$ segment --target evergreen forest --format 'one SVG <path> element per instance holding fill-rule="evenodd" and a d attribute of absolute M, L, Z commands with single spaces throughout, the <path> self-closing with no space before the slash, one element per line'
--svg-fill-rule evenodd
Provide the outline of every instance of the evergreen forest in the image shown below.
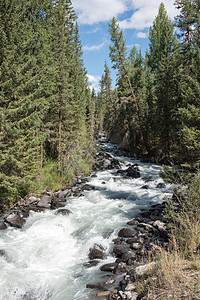
<path fill-rule="evenodd" d="M 118 21 L 115 17 L 107 24 L 110 35 L 110 59 L 117 74 L 116 88 L 112 90 L 112 80 L 107 62 L 105 62 L 103 74 L 100 81 L 100 92 L 91 91 L 82 57 L 82 51 L 76 15 L 70 0 L 0 0 L 0 172 L 0 210 L 7 208 L 29 192 L 47 187 L 55 190 L 70 182 L 74 176 L 87 173 L 91 170 L 95 153 L 95 138 L 104 130 L 110 141 L 118 144 L 121 148 L 132 152 L 137 156 L 155 157 L 157 163 L 171 163 L 192 168 L 198 168 L 200 159 L 200 0 L 176 0 L 177 16 L 175 22 L 171 21 L 162 2 L 159 11 L 149 31 L 149 47 L 144 58 L 139 50 L 135 46 L 128 52 L 123 32 L 118 25 Z"/>

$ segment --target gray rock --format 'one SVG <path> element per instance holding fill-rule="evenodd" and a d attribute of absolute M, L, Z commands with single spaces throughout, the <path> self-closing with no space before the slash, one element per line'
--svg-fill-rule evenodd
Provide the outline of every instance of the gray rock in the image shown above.
<path fill-rule="evenodd" d="M 136 236 L 137 235 L 137 231 L 135 229 L 127 228 L 123 228 L 119 231 L 118 236 L 121 237 L 127 237 L 127 238 Z"/>
<path fill-rule="evenodd" d="M 65 189 L 67 190 L 63 190 L 58 193 L 58 198 L 60 199 L 64 199 L 62 198 L 67 199 L 65 198 L 71 196 L 71 190 L 69 189 Z"/>
<path fill-rule="evenodd" d="M 119 256 L 121 256 L 126 253 L 130 250 L 129 246 L 125 245 L 116 245 L 115 247 L 114 245 L 113 252 Z"/>
<path fill-rule="evenodd" d="M 156 265 L 155 262 L 152 262 L 152 263 L 141 266 L 139 266 L 135 268 L 135 272 L 136 276 L 140 277 L 143 276 L 155 268 Z"/>
<path fill-rule="evenodd" d="M 104 249 L 101 245 L 95 244 L 91 249 L 90 247 L 89 254 L 90 255 L 88 255 L 90 259 L 90 260 L 97 259 L 103 259 L 105 255 L 104 250 Z"/>
<path fill-rule="evenodd" d="M 0 221 L 0 230 L 4 230 L 7 229 L 7 225 L 2 221 Z"/>
<path fill-rule="evenodd" d="M 47 195 L 43 195 L 41 199 L 40 200 L 39 202 L 38 200 L 37 206 L 39 207 L 46 208 L 50 208 L 52 199 L 52 197 Z"/>
<path fill-rule="evenodd" d="M 58 209 L 55 213 L 55 215 L 60 215 L 58 214 L 63 215 L 68 215 L 73 213 L 69 210 L 67 209 Z"/>
<path fill-rule="evenodd" d="M 119 264 L 118 262 L 116 269 L 115 268 L 115 273 L 116 275 L 120 275 L 126 273 L 128 269 L 127 270 L 127 266 L 126 263 L 122 262 L 120 262 Z"/>
<path fill-rule="evenodd" d="M 13 213 L 11 214 L 6 218 L 6 222 L 10 224 L 10 225 L 14 227 L 21 228 L 25 223 L 26 222 L 25 219 L 24 219 L 17 214 Z"/>
<path fill-rule="evenodd" d="M 102 271 L 111 272 L 115 272 L 116 269 L 118 265 L 117 263 L 109 263 L 107 264 L 106 264 L 102 266 L 101 266 L 100 270 Z"/>

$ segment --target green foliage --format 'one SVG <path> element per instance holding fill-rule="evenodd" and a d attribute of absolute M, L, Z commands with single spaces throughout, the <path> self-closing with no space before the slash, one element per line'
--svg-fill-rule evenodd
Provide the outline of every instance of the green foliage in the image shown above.
<path fill-rule="evenodd" d="M 0 54 L 0 153 L 1 197 L 0 202 L 2 207 L 24 196 L 30 189 L 35 188 L 35 184 L 41 179 L 41 184 L 56 188 L 61 185 L 66 168 L 70 165 L 70 171 L 66 176 L 68 181 L 81 170 L 86 168 L 83 162 L 85 157 L 90 162 L 90 155 L 85 155 L 85 148 L 92 149 L 90 145 L 93 138 L 88 132 L 91 114 L 87 115 L 87 102 L 90 95 L 86 73 L 81 57 L 82 53 L 75 13 L 70 0 L 44 1 L 7 0 L 0 2 L 0 41 L 1 45 Z M 79 164 L 75 166 L 74 153 L 79 153 Z M 55 175 L 47 176 L 43 168 L 55 173 Z M 55 161 L 59 165 L 55 169 Z M 59 182 L 56 178 L 60 178 Z"/>

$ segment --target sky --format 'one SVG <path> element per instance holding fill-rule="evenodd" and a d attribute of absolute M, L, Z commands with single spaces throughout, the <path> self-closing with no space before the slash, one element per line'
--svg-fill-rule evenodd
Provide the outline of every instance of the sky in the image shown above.
<path fill-rule="evenodd" d="M 153 21 L 158 13 L 158 9 L 161 2 L 163 2 L 167 10 L 168 16 L 173 20 L 178 13 L 178 11 L 173 4 L 175 0 L 92 0 L 72 0 L 72 4 L 78 18 L 79 32 L 82 45 L 84 65 L 87 71 L 87 75 L 90 83 L 90 87 L 98 91 L 99 85 L 99 81 L 104 71 L 104 63 L 106 61 L 111 71 L 111 76 L 113 80 L 113 86 L 115 86 L 115 71 L 111 68 L 112 66 L 109 56 L 110 35 L 108 31 L 108 24 L 114 15 L 119 21 L 120 28 L 123 30 L 127 48 L 129 50 L 134 46 L 141 50 L 144 57 L 145 52 L 148 47 L 148 34 L 149 28 L 153 23 Z"/>

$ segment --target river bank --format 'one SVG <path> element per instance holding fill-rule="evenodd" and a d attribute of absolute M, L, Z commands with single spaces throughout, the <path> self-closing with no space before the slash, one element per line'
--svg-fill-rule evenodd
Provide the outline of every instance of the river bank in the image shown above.
<path fill-rule="evenodd" d="M 30 195 L 28 202 L 21 201 L 12 211 L 6 213 L 2 225 L 8 224 L 19 228 L 23 231 L 26 226 L 25 221 L 29 222 L 33 215 L 38 213 L 45 214 L 48 208 L 53 216 L 62 218 L 61 224 L 68 218 L 73 218 L 75 212 L 82 223 L 80 212 L 76 212 L 72 208 L 71 201 L 77 202 L 83 205 L 91 205 L 91 198 L 89 198 L 89 204 L 85 202 L 85 197 L 92 195 L 98 198 L 102 203 L 98 216 L 100 219 L 97 226 L 91 219 L 91 226 L 90 237 L 86 236 L 84 243 L 86 244 L 85 254 L 82 265 L 84 269 L 85 275 L 86 289 L 77 292 L 68 299 L 88 299 L 88 297 L 93 297 L 93 299 L 134 299 L 133 297 L 141 297 L 142 295 L 136 295 L 134 282 L 139 273 L 137 274 L 138 267 L 142 264 L 147 264 L 153 257 L 160 243 L 167 247 L 167 242 L 166 225 L 161 216 L 164 206 L 162 199 L 165 192 L 169 195 L 170 193 L 159 177 L 153 178 L 160 168 L 156 166 L 144 165 L 132 158 L 120 157 L 118 149 L 114 146 L 110 144 L 105 144 L 103 151 L 98 154 L 95 168 L 99 170 L 97 173 L 93 172 L 89 178 L 76 178 L 70 187 L 63 187 L 63 189 L 53 194 L 45 191 L 39 195 Z M 102 227 L 102 222 L 107 223 L 100 238 L 99 234 L 91 233 L 95 227 Z M 86 229 L 79 230 L 75 234 L 79 239 L 83 238 L 82 234 Z M 89 270 L 97 272 L 96 278 L 92 277 L 86 275 Z M 2 257 L 7 255 L 6 250 L 1 247 Z M 45 296 L 41 296 L 34 299 L 53 299 Z M 80 205 L 73 204 L 80 210 Z M 10 233 L 14 230 L 9 227 Z M 114 155 L 118 150 L 118 156 Z M 97 206 L 97 200 L 95 200 L 95 206 Z M 112 208 L 108 208 L 112 202 Z M 145 172 L 143 168 L 148 168 Z M 22 299 L 20 295 L 17 299 Z M 136 187 L 132 188 L 135 183 Z M 109 213 L 105 210 L 109 209 Z M 63 299 L 59 297 L 55 299 Z"/>

